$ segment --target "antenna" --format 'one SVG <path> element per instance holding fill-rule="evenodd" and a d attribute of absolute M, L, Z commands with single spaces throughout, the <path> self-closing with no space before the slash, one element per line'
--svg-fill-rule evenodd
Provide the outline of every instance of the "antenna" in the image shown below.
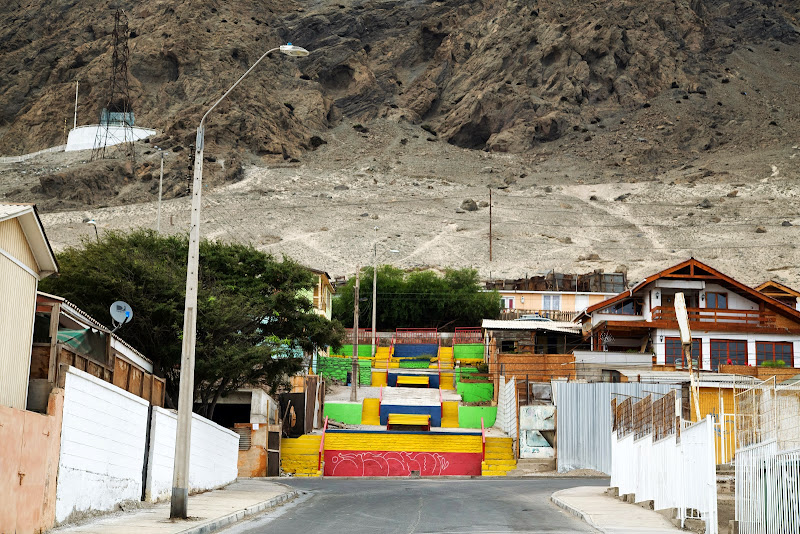
<path fill-rule="evenodd" d="M 135 153 L 133 139 L 134 118 L 129 91 L 129 70 L 128 66 L 129 56 L 128 40 L 129 36 L 128 18 L 122 9 L 115 11 L 114 20 L 112 61 L 108 101 L 101 113 L 91 160 L 106 159 L 106 147 L 110 144 L 118 144 L 120 140 L 116 133 L 110 132 L 111 128 L 118 132 L 118 128 L 122 128 L 122 141 L 121 145 L 129 159 L 135 164 Z"/>
<path fill-rule="evenodd" d="M 112 319 L 112 323 L 114 326 L 112 333 L 125 324 L 131 322 L 133 315 L 132 307 L 123 301 L 115 301 L 110 307 L 110 312 Z"/>

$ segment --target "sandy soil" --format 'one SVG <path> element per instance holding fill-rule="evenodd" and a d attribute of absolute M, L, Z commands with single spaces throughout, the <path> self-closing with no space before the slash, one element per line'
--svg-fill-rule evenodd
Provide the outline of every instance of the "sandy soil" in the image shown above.
<path fill-rule="evenodd" d="M 476 267 L 483 278 L 516 278 L 553 269 L 564 272 L 628 269 L 631 282 L 693 256 L 751 285 L 772 278 L 800 287 L 798 184 L 799 145 L 780 141 L 770 150 L 737 152 L 734 146 L 707 156 L 692 154 L 680 167 L 642 176 L 636 170 L 599 163 L 596 153 L 571 150 L 569 138 L 560 143 L 561 155 L 543 153 L 520 155 L 500 154 L 462 149 L 437 141 L 416 125 L 375 120 L 363 134 L 345 124 L 328 132 L 326 144 L 299 163 L 248 167 L 244 180 L 204 192 L 202 234 L 209 239 L 251 242 L 256 248 L 279 256 L 285 254 L 334 275 L 352 275 L 359 265 L 370 265 L 377 242 L 377 261 L 407 269 Z M 46 230 L 56 250 L 79 244 L 82 238 L 93 237 L 93 229 L 83 221 L 94 218 L 102 231 L 157 226 L 157 191 L 150 202 L 42 214 Z M 1 190 L 35 188 L 41 169 L 79 161 L 82 155 L 53 154 L 21 164 L 0 166 Z M 188 232 L 189 198 L 165 200 L 162 209 L 162 231 Z M 492 261 L 489 257 L 489 208 L 467 211 L 459 209 L 465 199 L 488 203 L 492 185 Z"/>

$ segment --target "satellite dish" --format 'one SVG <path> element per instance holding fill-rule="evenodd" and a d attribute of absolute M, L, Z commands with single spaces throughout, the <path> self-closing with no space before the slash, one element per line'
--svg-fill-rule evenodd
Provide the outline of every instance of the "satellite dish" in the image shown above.
<path fill-rule="evenodd" d="M 115 301 L 110 308 L 110 312 L 114 326 L 114 332 L 123 325 L 131 321 L 133 317 L 133 312 L 131 307 L 126 302 L 120 301 Z"/>

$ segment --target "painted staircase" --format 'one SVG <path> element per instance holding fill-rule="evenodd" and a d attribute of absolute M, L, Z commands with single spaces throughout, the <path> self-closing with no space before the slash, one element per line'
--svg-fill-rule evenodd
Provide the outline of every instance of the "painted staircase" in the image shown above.
<path fill-rule="evenodd" d="M 455 389 L 453 382 L 453 374 L 452 370 L 454 369 L 453 347 L 440 346 L 438 353 L 438 364 L 440 371 L 440 389 Z M 445 372 L 445 370 L 451 370 L 451 372 Z"/>
<path fill-rule="evenodd" d="M 318 470 L 319 454 L 321 439 L 320 435 L 307 434 L 296 438 L 284 438 L 281 443 L 281 470 L 285 473 L 290 473 L 297 477 L 303 477 L 322 476 L 322 471 Z"/>
<path fill-rule="evenodd" d="M 444 401 L 442 404 L 442 410 L 441 427 L 457 428 L 459 427 L 458 414 L 458 407 L 459 403 L 456 401 Z"/>
<path fill-rule="evenodd" d="M 516 461 L 514 457 L 513 446 L 513 440 L 509 437 L 487 437 L 485 441 L 485 455 L 484 460 L 481 465 L 482 469 L 482 476 L 506 476 L 509 471 L 513 471 L 516 467 Z"/>
<path fill-rule="evenodd" d="M 364 398 L 362 406 L 362 425 L 374 425 L 376 426 L 381 424 L 380 419 L 380 400 L 375 398 Z"/>
<path fill-rule="evenodd" d="M 399 367 L 399 363 L 395 362 L 392 362 L 392 347 L 381 347 L 376 347 L 375 357 L 372 364 L 373 368 L 371 375 L 372 379 L 371 385 L 374 387 L 386 386 L 388 383 L 388 368 L 393 367 Z"/>

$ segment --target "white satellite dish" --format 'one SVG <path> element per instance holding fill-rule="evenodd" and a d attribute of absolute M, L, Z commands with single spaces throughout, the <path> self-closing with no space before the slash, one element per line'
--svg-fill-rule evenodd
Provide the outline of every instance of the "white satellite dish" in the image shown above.
<path fill-rule="evenodd" d="M 133 312 L 131 307 L 126 302 L 120 301 L 115 301 L 110 308 L 110 312 L 115 331 L 123 325 L 131 321 L 133 317 Z"/>

